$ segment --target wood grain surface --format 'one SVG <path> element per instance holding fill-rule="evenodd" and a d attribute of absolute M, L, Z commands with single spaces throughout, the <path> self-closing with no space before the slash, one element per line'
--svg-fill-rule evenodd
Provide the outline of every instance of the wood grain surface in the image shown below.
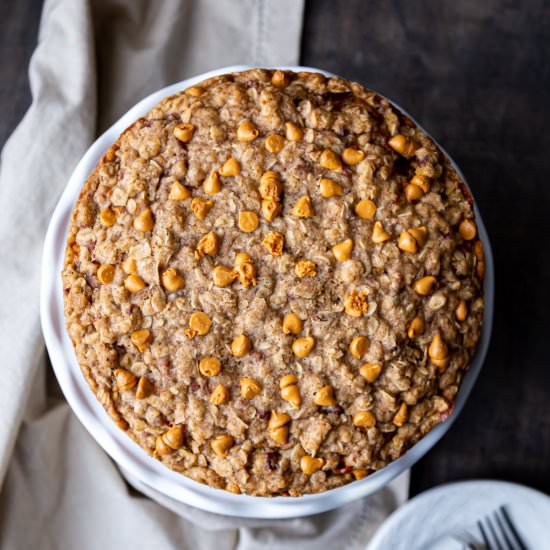
<path fill-rule="evenodd" d="M 502 0 L 309 0 L 306 5 L 301 63 L 331 70 L 383 93 L 407 109 L 441 142 L 462 168 L 474 192 L 490 234 L 496 261 L 497 288 L 495 319 L 492 342 L 486 365 L 462 414 L 442 441 L 413 469 L 412 490 L 413 494 L 441 483 L 466 478 L 495 478 L 521 482 L 550 493 L 550 281 L 550 130 L 550 3 L 539 0 L 520 2 Z M 31 101 L 26 68 L 36 43 L 41 0 L 2 0 L 0 24 L 0 146 L 4 143 Z"/>
<path fill-rule="evenodd" d="M 28 66 L 31 55 L 37 43 L 38 26 L 42 7 L 42 0 L 0 0 L 0 149 L 24 114 L 30 103 L 31 99 L 28 77 Z"/>

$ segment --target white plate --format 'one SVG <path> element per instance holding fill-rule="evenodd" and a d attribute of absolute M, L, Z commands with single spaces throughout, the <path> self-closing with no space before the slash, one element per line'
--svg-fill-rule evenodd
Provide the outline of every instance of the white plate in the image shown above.
<path fill-rule="evenodd" d="M 54 211 L 45 240 L 42 267 L 41 294 L 41 319 L 44 336 L 54 371 L 67 401 L 83 425 L 110 456 L 139 480 L 172 498 L 208 511 L 227 515 L 262 518 L 287 518 L 319 513 L 375 492 L 417 461 L 443 436 L 459 413 L 480 371 L 489 343 L 493 315 L 494 271 L 491 249 L 486 231 L 477 208 L 475 212 L 480 237 L 484 243 L 486 258 L 486 273 L 484 289 L 485 305 L 484 322 L 478 349 L 460 390 L 452 415 L 434 429 L 397 461 L 362 480 L 324 493 L 293 498 L 289 497 L 268 498 L 237 495 L 200 484 L 170 470 L 151 457 L 116 426 L 100 405 L 83 377 L 64 325 L 62 284 L 60 274 L 62 270 L 66 237 L 71 212 L 83 184 L 106 150 L 130 124 L 145 114 L 162 99 L 214 75 L 245 70 L 251 67 L 237 66 L 213 71 L 172 85 L 152 94 L 133 107 L 93 144 L 76 167 Z M 328 73 L 307 67 L 284 67 L 295 71 L 306 70 Z"/>
<path fill-rule="evenodd" d="M 482 480 L 461 482 L 444 485 L 427 491 L 412 499 L 388 517 L 369 544 L 366 550 L 425 550 L 455 534 L 469 533 L 473 535 L 477 541 L 482 542 L 480 533 L 476 526 L 478 520 L 490 514 L 502 505 L 506 505 L 516 528 L 526 545 L 534 550 L 550 550 L 550 497 L 525 486 L 507 482 Z"/>

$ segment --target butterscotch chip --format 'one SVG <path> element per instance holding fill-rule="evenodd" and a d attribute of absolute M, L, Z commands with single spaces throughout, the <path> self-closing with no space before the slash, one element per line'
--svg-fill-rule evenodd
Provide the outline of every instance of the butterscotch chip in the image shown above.
<path fill-rule="evenodd" d="M 162 284 L 167 291 L 171 292 L 175 292 L 183 288 L 185 284 L 184 278 L 173 268 L 169 268 L 163 272 L 161 276 L 161 280 Z"/>
<path fill-rule="evenodd" d="M 431 294 L 438 280 L 433 276 L 429 275 L 416 280 L 412 286 L 416 293 L 422 296 L 426 296 Z"/>
<path fill-rule="evenodd" d="M 360 360 L 367 351 L 369 346 L 367 338 L 364 336 L 357 336 L 350 341 L 349 350 L 352 355 Z"/>
<path fill-rule="evenodd" d="M 243 377 L 240 381 L 240 385 L 241 395 L 243 399 L 248 400 L 252 399 L 260 393 L 262 389 L 262 385 L 257 381 L 251 378 L 247 377 Z"/>
<path fill-rule="evenodd" d="M 233 483 L 228 483 L 225 488 L 225 490 L 234 494 L 240 494 L 241 492 L 238 486 L 239 485 L 237 485 Z"/>
<path fill-rule="evenodd" d="M 368 476 L 368 470 L 364 469 L 355 469 L 352 471 L 353 477 L 354 475 L 355 480 L 360 480 Z"/>
<path fill-rule="evenodd" d="M 154 225 L 154 219 L 150 208 L 147 208 L 140 213 L 134 220 L 134 228 L 140 231 L 145 232 L 151 231 Z"/>
<path fill-rule="evenodd" d="M 393 419 L 393 423 L 397 426 L 399 427 L 404 425 L 408 418 L 408 408 L 406 404 L 407 403 L 402 403 L 399 409 L 395 415 Z"/>
<path fill-rule="evenodd" d="M 136 293 L 145 288 L 145 283 L 140 276 L 135 274 L 131 274 L 124 280 L 124 285 L 127 290 L 132 293 Z"/>
<path fill-rule="evenodd" d="M 172 185 L 170 190 L 169 199 L 177 201 L 184 200 L 191 197 L 191 193 L 188 188 L 186 188 L 180 181 L 175 181 Z"/>
<path fill-rule="evenodd" d="M 199 370 L 202 375 L 206 377 L 210 377 L 215 376 L 219 374 L 221 370 L 221 364 L 220 360 L 216 357 L 209 356 L 201 359 L 199 363 Z"/>
<path fill-rule="evenodd" d="M 353 317 L 360 317 L 367 313 L 368 309 L 368 305 L 367 294 L 363 292 L 352 291 L 346 298 L 345 303 L 345 312 L 349 315 Z"/>
<path fill-rule="evenodd" d="M 284 148 L 285 139 L 281 136 L 277 134 L 272 134 L 267 136 L 265 140 L 265 148 L 270 152 L 275 154 L 280 152 Z"/>
<path fill-rule="evenodd" d="M 360 218 L 364 219 L 369 220 L 373 218 L 375 214 L 377 209 L 376 204 L 372 200 L 368 199 L 363 199 L 356 204 L 355 208 L 355 212 Z"/>
<path fill-rule="evenodd" d="M 311 199 L 307 196 L 301 196 L 295 204 L 292 213 L 296 216 L 302 218 L 309 217 L 314 215 L 314 211 L 311 203 Z"/>
<path fill-rule="evenodd" d="M 310 336 L 306 337 L 297 338 L 292 345 L 292 350 L 295 356 L 299 358 L 305 358 L 310 354 L 313 349 L 315 345 L 315 341 L 313 337 Z"/>
<path fill-rule="evenodd" d="M 107 264 L 103 264 L 105 265 L 100 266 L 97 272 L 97 277 L 99 281 L 103 284 L 109 284 L 113 281 L 115 274 L 115 270 L 114 266 Z"/>
<path fill-rule="evenodd" d="M 348 147 L 343 151 L 342 156 L 343 161 L 347 164 L 352 166 L 357 164 L 362 161 L 365 157 L 365 153 L 361 150 L 353 147 Z"/>
<path fill-rule="evenodd" d="M 270 199 L 276 201 L 280 201 L 280 195 L 282 191 L 282 186 L 279 175 L 273 171 L 266 171 L 262 176 L 260 180 L 260 184 L 259 189 L 260 194 L 263 199 Z"/>
<path fill-rule="evenodd" d="M 263 199 L 261 205 L 262 214 L 266 220 L 270 222 L 274 220 L 278 216 L 280 215 L 282 209 L 282 205 L 279 201 L 272 199 Z"/>
<path fill-rule="evenodd" d="M 212 321 L 208 315 L 204 312 L 200 311 L 192 314 L 189 319 L 189 328 L 194 334 L 203 336 L 207 334 L 210 330 L 212 325 Z"/>
<path fill-rule="evenodd" d="M 342 168 L 342 163 L 340 157 L 336 153 L 329 149 L 325 149 L 322 153 L 319 161 L 321 166 L 329 170 L 340 171 Z"/>
<path fill-rule="evenodd" d="M 224 404 L 228 401 L 229 397 L 229 392 L 227 388 L 220 383 L 213 391 L 210 397 L 210 402 L 215 405 L 220 405 Z"/>
<path fill-rule="evenodd" d="M 228 177 L 235 176 L 241 173 L 241 166 L 239 161 L 233 157 L 230 157 L 222 166 L 219 172 L 221 176 Z"/>
<path fill-rule="evenodd" d="M 198 260 L 207 255 L 214 256 L 218 254 L 219 250 L 219 239 L 217 235 L 212 231 L 202 237 L 199 241 L 195 250 L 195 258 Z"/>
<path fill-rule="evenodd" d="M 385 230 L 383 225 L 380 221 L 376 221 L 374 224 L 371 238 L 373 243 L 382 243 L 389 240 L 391 237 L 389 233 Z"/>
<path fill-rule="evenodd" d="M 211 445 L 212 449 L 218 456 L 222 457 L 226 457 L 228 454 L 230 449 L 233 445 L 234 441 L 233 437 L 227 434 L 219 436 L 212 440 Z"/>
<path fill-rule="evenodd" d="M 411 183 L 406 185 L 404 190 L 406 199 L 412 203 L 418 201 L 424 195 L 424 191 L 416 184 Z"/>
<path fill-rule="evenodd" d="M 460 223 L 459 228 L 459 232 L 462 237 L 466 240 L 472 240 L 476 237 L 477 233 L 477 229 L 475 223 L 470 219 L 465 219 Z"/>
<path fill-rule="evenodd" d="M 122 267 L 126 274 L 136 274 L 137 270 L 137 263 L 135 259 L 131 257 L 127 257 L 122 264 Z"/>
<path fill-rule="evenodd" d="M 295 268 L 295 272 L 297 276 L 301 278 L 306 277 L 315 277 L 317 274 L 316 268 L 316 264 L 309 260 L 301 260 L 296 263 Z"/>
<path fill-rule="evenodd" d="M 143 376 L 139 379 L 136 391 L 136 399 L 144 399 L 153 393 L 154 387 L 147 377 Z"/>
<path fill-rule="evenodd" d="M 191 209 L 195 216 L 200 220 L 204 220 L 212 207 L 213 207 L 214 203 L 212 200 L 204 199 L 198 197 L 192 199 L 191 205 Z"/>
<path fill-rule="evenodd" d="M 273 85 L 279 88 L 281 88 L 286 87 L 289 83 L 289 79 L 288 75 L 285 71 L 277 70 L 273 73 L 271 81 Z"/>
<path fill-rule="evenodd" d="M 176 138 L 181 142 L 186 143 L 190 141 L 193 135 L 195 129 L 194 125 L 187 123 L 183 124 L 180 124 L 175 127 L 173 133 Z"/>
<path fill-rule="evenodd" d="M 213 171 L 206 179 L 203 184 L 203 189 L 205 193 L 209 195 L 213 195 L 221 191 L 222 187 L 220 177 L 217 171 Z"/>
<path fill-rule="evenodd" d="M 303 136 L 303 130 L 297 125 L 290 121 L 285 124 L 286 138 L 290 141 L 300 141 Z"/>
<path fill-rule="evenodd" d="M 406 252 L 412 253 L 416 253 L 418 249 L 418 245 L 416 240 L 410 232 L 405 231 L 400 234 L 398 241 L 398 247 L 402 250 Z"/>
<path fill-rule="evenodd" d="M 238 276 L 235 270 L 234 270 L 222 265 L 214 267 L 212 274 L 213 274 L 213 281 L 214 285 L 222 288 L 231 285 Z"/>
<path fill-rule="evenodd" d="M 419 146 L 411 139 L 402 134 L 398 134 L 391 137 L 388 141 L 388 145 L 394 150 L 405 157 L 410 158 L 414 153 Z"/>
<path fill-rule="evenodd" d="M 353 416 L 353 424 L 358 427 L 373 428 L 376 424 L 376 418 L 372 412 L 368 411 L 360 411 Z"/>
<path fill-rule="evenodd" d="M 428 236 L 428 232 L 427 228 L 422 226 L 423 227 L 409 228 L 408 232 L 416 241 L 421 248 L 426 242 Z"/>
<path fill-rule="evenodd" d="M 333 246 L 332 249 L 334 256 L 337 260 L 342 262 L 347 260 L 351 258 L 354 243 L 352 239 L 347 239 Z"/>
<path fill-rule="evenodd" d="M 291 419 L 289 415 L 283 412 L 273 410 L 268 424 L 268 429 L 273 430 L 282 426 L 288 423 Z"/>
<path fill-rule="evenodd" d="M 174 450 L 180 449 L 183 445 L 184 435 L 184 429 L 182 425 L 176 425 L 171 428 L 166 432 L 162 436 L 164 443 Z"/>
<path fill-rule="evenodd" d="M 321 178 L 320 183 L 320 193 L 324 198 L 328 198 L 342 195 L 343 189 L 341 185 L 332 180 L 328 178 Z"/>
<path fill-rule="evenodd" d="M 431 181 L 430 183 L 430 178 L 424 175 L 416 174 L 411 178 L 410 183 L 418 187 L 422 190 L 423 193 L 428 193 L 430 189 Z"/>
<path fill-rule="evenodd" d="M 287 414 L 280 411 L 272 410 L 268 426 L 269 435 L 274 442 L 282 445 L 286 444 L 288 439 L 289 429 L 287 424 L 291 421 L 291 417 Z"/>
<path fill-rule="evenodd" d="M 255 265 L 250 255 L 244 252 L 236 253 L 235 260 L 234 273 L 245 289 L 251 286 L 255 286 L 257 282 L 257 278 L 256 277 L 257 273 Z"/>
<path fill-rule="evenodd" d="M 163 437 L 159 435 L 156 439 L 156 441 L 154 455 L 158 457 L 162 457 L 167 455 L 171 453 L 173 453 L 174 450 L 166 443 L 165 442 Z"/>
<path fill-rule="evenodd" d="M 297 375 L 290 374 L 282 377 L 279 383 L 279 387 L 282 389 L 291 385 L 295 385 L 296 384 L 298 380 L 296 376 Z"/>
<path fill-rule="evenodd" d="M 252 141 L 258 137 L 259 133 L 258 129 L 252 121 L 246 120 L 241 123 L 238 127 L 237 132 L 237 138 L 239 141 L 247 143 Z"/>
<path fill-rule="evenodd" d="M 256 213 L 252 211 L 240 211 L 239 216 L 238 223 L 240 230 L 246 233 L 250 233 L 254 231 L 258 228 L 259 224 L 259 219 Z"/>
<path fill-rule="evenodd" d="M 88 178 L 77 200 L 69 227 L 62 286 L 67 328 L 86 379 L 115 424 L 170 469 L 214 487 L 262 497 L 323 492 L 368 475 L 397 459 L 448 414 L 474 355 L 483 318 L 483 278 L 487 260 L 480 237 L 482 229 L 465 186 L 449 160 L 427 135 L 383 98 L 353 82 L 318 74 L 257 69 L 214 77 L 163 100 L 122 134 Z"/>
<path fill-rule="evenodd" d="M 141 329 L 134 331 L 131 335 L 131 340 L 136 347 L 140 352 L 144 352 L 148 348 L 152 338 L 151 333 L 148 329 Z"/>
<path fill-rule="evenodd" d="M 336 401 L 334 397 L 334 391 L 332 386 L 326 385 L 321 388 L 315 393 L 314 398 L 314 404 L 321 406 L 332 406 L 336 404 Z"/>
<path fill-rule="evenodd" d="M 232 354 L 236 357 L 242 357 L 249 353 L 251 349 L 251 343 L 249 338 L 246 335 L 242 334 L 235 338 L 231 344 L 231 350 Z"/>
<path fill-rule="evenodd" d="M 283 332 L 286 334 L 292 334 L 297 335 L 302 331 L 303 323 L 299 316 L 292 312 L 286 314 L 283 320 Z"/>
<path fill-rule="evenodd" d="M 283 385 L 284 377 L 279 384 L 281 389 L 280 394 L 282 399 L 291 403 L 296 408 L 301 405 L 302 401 L 299 389 L 297 383 L 294 382 Z"/>
<path fill-rule="evenodd" d="M 284 243 L 284 237 L 281 233 L 276 231 L 272 231 L 265 236 L 262 242 L 264 246 L 269 252 L 272 256 L 281 256 L 282 254 Z"/>
<path fill-rule="evenodd" d="M 198 97 L 202 95 L 204 91 L 203 87 L 198 86 L 194 86 L 189 88 L 188 88 L 183 92 L 187 95 L 193 96 L 194 97 Z"/>
<path fill-rule="evenodd" d="M 277 428 L 276 428 L 269 431 L 269 434 L 272 440 L 276 443 L 282 445 L 286 444 L 288 440 L 289 430 L 288 426 L 282 426 Z"/>
<path fill-rule="evenodd" d="M 442 360 L 448 357 L 448 350 L 446 345 L 441 336 L 440 331 L 436 332 L 428 349 L 428 354 L 432 360 Z"/>
<path fill-rule="evenodd" d="M 408 337 L 412 340 L 424 332 L 425 326 L 424 320 L 421 317 L 417 316 L 411 322 L 408 328 L 407 333 Z"/>
<path fill-rule="evenodd" d="M 468 308 L 465 301 L 461 300 L 455 311 L 455 315 L 458 321 L 461 322 L 465 320 L 467 316 L 468 312 Z"/>
<path fill-rule="evenodd" d="M 311 475 L 322 468 L 324 464 L 324 459 L 320 458 L 315 458 L 307 455 L 301 458 L 300 465 L 300 469 L 307 475 Z"/>
<path fill-rule="evenodd" d="M 382 370 L 382 366 L 379 364 L 365 364 L 360 367 L 360 374 L 364 377 L 367 382 L 372 383 L 377 379 L 380 374 Z"/>
<path fill-rule="evenodd" d="M 122 368 L 117 368 L 114 372 L 116 382 L 116 386 L 119 391 L 128 391 L 134 387 L 137 383 L 137 377 L 131 372 L 127 370 Z"/>
<path fill-rule="evenodd" d="M 116 221 L 116 215 L 115 213 L 112 209 L 108 208 L 106 209 L 101 211 L 100 216 L 100 222 L 103 226 L 107 227 L 111 227 Z"/>

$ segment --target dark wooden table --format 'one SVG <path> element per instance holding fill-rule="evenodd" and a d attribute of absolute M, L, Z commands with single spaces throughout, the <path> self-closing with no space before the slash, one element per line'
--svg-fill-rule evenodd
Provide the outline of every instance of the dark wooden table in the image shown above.
<path fill-rule="evenodd" d="M 496 311 L 492 344 L 483 372 L 462 414 L 442 441 L 413 469 L 412 490 L 413 494 L 441 483 L 468 478 L 495 478 L 521 482 L 550 493 L 550 350 L 546 347 L 550 339 L 550 132 L 547 127 L 550 122 L 550 3 L 540 0 L 521 2 L 506 0 L 309 0 L 306 6 L 301 63 L 323 68 L 356 80 L 384 94 L 406 108 L 441 142 L 462 168 L 476 196 L 492 241 L 497 273 Z M 26 66 L 36 42 L 41 5 L 39 0 L 2 0 L 0 26 L 0 146 L 4 143 L 31 101 Z"/>

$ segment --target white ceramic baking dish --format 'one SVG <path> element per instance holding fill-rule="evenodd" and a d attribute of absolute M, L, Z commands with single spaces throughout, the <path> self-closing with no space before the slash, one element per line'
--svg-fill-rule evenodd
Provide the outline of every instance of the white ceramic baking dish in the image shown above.
<path fill-rule="evenodd" d="M 490 243 L 479 212 L 475 207 L 478 231 L 485 248 L 486 272 L 484 287 L 485 305 L 484 322 L 480 341 L 473 362 L 466 375 L 457 398 L 453 412 L 448 419 L 437 426 L 398 460 L 364 479 L 323 493 L 296 497 L 276 497 L 272 498 L 238 495 L 208 487 L 170 470 L 151 457 L 116 426 L 100 405 L 82 375 L 64 324 L 61 274 L 67 233 L 71 210 L 86 179 L 110 145 L 116 141 L 120 133 L 165 97 L 215 75 L 246 70 L 249 66 L 233 66 L 210 72 L 179 82 L 153 93 L 133 107 L 93 143 L 75 169 L 54 211 L 46 236 L 43 255 L 41 289 L 41 321 L 46 344 L 56 376 L 70 406 L 81 422 L 100 445 L 117 463 L 145 484 L 174 499 L 207 511 L 233 516 L 264 518 L 289 518 L 323 512 L 375 492 L 418 461 L 446 433 L 461 410 L 481 369 L 489 343 L 492 322 L 494 294 L 494 269 Z M 307 70 L 329 74 L 322 70 L 305 67 L 284 67 L 296 71 Z M 461 171 L 454 165 L 461 177 Z"/>

